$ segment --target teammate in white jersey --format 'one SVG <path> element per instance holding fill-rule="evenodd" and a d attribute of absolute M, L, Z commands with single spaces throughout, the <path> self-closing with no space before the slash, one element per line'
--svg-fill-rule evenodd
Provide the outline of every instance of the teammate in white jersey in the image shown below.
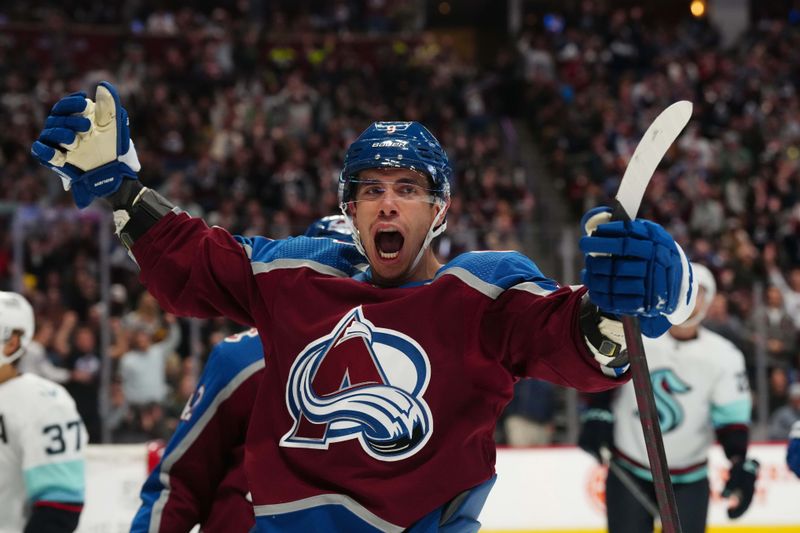
<path fill-rule="evenodd" d="M 693 262 L 692 267 L 700 287 L 696 308 L 688 320 L 657 339 L 643 338 L 667 457 L 683 531 L 687 533 L 705 531 L 709 497 L 709 484 L 707 474 L 707 453 L 716 436 L 731 463 L 728 481 L 723 492 L 723 497 L 729 497 L 729 517 L 738 519 L 751 504 L 759 463 L 746 457 L 752 404 L 743 355 L 731 342 L 700 325 L 717 289 L 713 276 L 706 267 Z M 612 463 L 607 480 L 606 495 L 609 532 L 614 533 L 652 531 L 654 519 L 644 504 L 640 500 L 655 502 L 655 495 L 644 438 L 641 428 L 633 383 L 628 383 L 611 393 L 589 398 L 590 409 L 585 413 L 579 445 L 600 459 L 604 448 L 610 449 Z"/>
<path fill-rule="evenodd" d="M 88 437 L 73 400 L 62 386 L 32 374 L 19 374 L 15 363 L 23 354 L 34 333 L 34 317 L 32 308 L 25 298 L 16 293 L 0 292 L 0 334 L 3 344 L 0 360 L 0 533 L 68 533 L 74 531 L 77 527 L 84 500 L 84 453 Z"/>

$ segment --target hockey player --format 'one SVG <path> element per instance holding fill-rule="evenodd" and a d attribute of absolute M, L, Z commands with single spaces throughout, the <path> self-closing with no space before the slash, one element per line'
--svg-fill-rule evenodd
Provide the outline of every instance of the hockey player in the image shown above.
<path fill-rule="evenodd" d="M 787 466 L 794 472 L 796 476 L 800 477 L 800 421 L 797 421 L 792 427 L 789 437 L 789 442 L 787 450 Z"/>
<path fill-rule="evenodd" d="M 245 438 L 252 408 L 257 401 L 258 388 L 263 377 L 264 355 L 261 339 L 254 328 L 226 338 L 212 350 L 195 391 L 184 409 L 179 423 L 158 465 L 149 475 L 141 491 L 141 505 L 132 523 L 131 533 L 185 533 L 197 524 L 207 533 L 248 531 L 256 524 L 244 468 Z M 342 215 L 332 215 L 314 222 L 304 234 L 309 237 L 327 237 L 350 242 L 349 229 Z"/>
<path fill-rule="evenodd" d="M 687 533 L 705 531 L 709 494 L 707 470 L 707 453 L 716 436 L 731 464 L 723 496 L 730 497 L 728 515 L 736 519 L 746 511 L 752 500 L 759 465 L 755 460 L 747 458 L 751 412 L 751 400 L 743 354 L 728 340 L 700 325 L 717 290 L 713 274 L 703 265 L 692 263 L 692 270 L 699 283 L 697 306 L 688 321 L 670 329 L 668 334 L 656 339 L 645 339 L 645 346 L 667 458 L 683 531 Z M 653 530 L 653 518 L 620 476 L 633 479 L 641 495 L 654 502 L 655 494 L 632 384 L 627 384 L 612 392 L 591 399 L 578 444 L 600 460 L 603 448 L 611 448 L 613 466 L 609 471 L 606 489 L 608 528 L 611 533 L 635 533 Z"/>
<path fill-rule="evenodd" d="M 166 448 L 159 464 L 149 475 L 141 491 L 142 503 L 132 523 L 131 533 L 176 533 L 187 532 L 199 523 L 206 532 L 247 532 L 255 525 L 252 504 L 248 499 L 248 489 L 243 465 L 245 438 L 250 416 L 264 369 L 264 353 L 257 331 L 251 329 L 225 339 L 213 349 L 194 393 L 182 412 L 180 421 Z"/>
<path fill-rule="evenodd" d="M 531 376 L 587 391 L 605 390 L 627 380 L 627 361 L 619 313 L 640 316 L 644 332 L 655 336 L 688 317 L 694 304 L 690 267 L 678 245 L 660 226 L 646 221 L 610 222 L 610 209 L 590 211 L 581 248 L 587 256 L 583 287 L 559 287 L 523 255 L 511 252 L 467 253 L 442 266 L 428 245 L 446 227 L 451 166 L 436 138 L 416 122 L 380 122 L 372 124 L 348 147 L 340 180 L 340 205 L 353 228 L 355 245 L 300 237 L 283 240 L 237 237 L 179 211 L 167 200 L 138 182 L 139 163 L 129 135 L 127 115 L 112 84 L 100 83 L 94 103 L 81 94 L 67 96 L 56 104 L 32 152 L 40 162 L 59 173 L 81 208 L 100 196 L 111 202 L 118 234 L 141 266 L 141 280 L 167 311 L 180 315 L 223 316 L 258 328 L 270 357 L 260 398 L 251 417 L 245 461 L 259 531 L 439 531 L 478 531 L 477 517 L 494 480 L 494 425 L 518 377 Z"/>
<path fill-rule="evenodd" d="M 89 438 L 72 398 L 62 386 L 33 374 L 19 374 L 16 365 L 34 334 L 34 313 L 28 301 L 18 293 L 0 292 L 0 331 L 3 343 L 0 355 L 0 481 L 0 533 L 69 533 L 77 528 L 84 501 L 84 453 Z"/>

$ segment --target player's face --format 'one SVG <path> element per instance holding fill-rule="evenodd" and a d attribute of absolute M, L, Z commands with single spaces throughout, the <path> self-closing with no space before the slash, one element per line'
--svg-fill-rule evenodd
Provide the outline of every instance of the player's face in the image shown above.
<path fill-rule="evenodd" d="M 406 169 L 369 169 L 360 173 L 356 187 L 355 202 L 350 203 L 350 212 L 371 266 L 374 281 L 379 284 L 395 285 L 415 281 L 422 281 L 432 277 L 439 265 L 429 248 L 412 272 L 411 267 L 436 216 L 442 208 L 434 204 L 427 177 L 414 171 Z"/>
<path fill-rule="evenodd" d="M 16 352 L 19 348 L 21 343 L 21 332 L 14 331 L 8 339 L 3 346 L 3 355 L 10 356 Z"/>

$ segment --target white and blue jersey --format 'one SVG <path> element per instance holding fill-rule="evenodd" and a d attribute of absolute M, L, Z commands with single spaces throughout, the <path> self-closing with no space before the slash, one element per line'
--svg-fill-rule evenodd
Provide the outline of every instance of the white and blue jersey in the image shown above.
<path fill-rule="evenodd" d="M 141 491 L 142 503 L 132 524 L 131 533 L 156 533 L 187 532 L 200 523 L 205 531 L 248 531 L 254 524 L 254 516 L 243 465 L 246 432 L 265 364 L 261 340 L 254 328 L 227 338 L 213 348 L 194 394 L 185 407 L 178 425 L 157 467 L 150 474 Z"/>
<path fill-rule="evenodd" d="M 729 340 L 701 326 L 695 339 L 677 340 L 668 333 L 656 339 L 643 338 L 659 420 L 673 483 L 690 483 L 707 477 L 707 450 L 715 441 L 717 435 L 729 430 L 747 430 L 750 424 L 752 403 L 743 355 Z M 612 407 L 614 418 L 614 459 L 641 479 L 652 480 L 633 384 L 627 383 L 615 392 Z"/>
<path fill-rule="evenodd" d="M 88 440 L 88 435 L 71 396 L 62 386 L 32 374 L 23 374 L 0 384 L 0 533 L 18 533 L 24 530 L 31 507 L 51 507 L 58 510 L 79 513 L 83 507 L 85 484 L 85 451 Z"/>

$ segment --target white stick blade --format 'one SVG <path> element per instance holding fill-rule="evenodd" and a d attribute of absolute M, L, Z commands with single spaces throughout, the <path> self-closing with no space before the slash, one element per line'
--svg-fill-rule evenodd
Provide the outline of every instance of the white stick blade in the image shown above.
<path fill-rule="evenodd" d="M 667 151 L 691 118 L 693 106 L 691 102 L 683 100 L 674 103 L 660 113 L 646 131 L 636 148 L 626 169 L 620 184 L 616 198 L 623 207 L 630 218 L 635 219 L 637 215 L 645 190 L 654 172 Z"/>

